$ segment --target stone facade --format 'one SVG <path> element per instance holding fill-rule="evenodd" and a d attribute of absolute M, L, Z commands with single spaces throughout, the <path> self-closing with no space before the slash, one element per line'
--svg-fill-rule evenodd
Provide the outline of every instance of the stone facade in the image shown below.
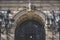
<path fill-rule="evenodd" d="M 53 7 L 53 9 L 56 8 L 56 10 L 59 10 L 59 6 L 57 6 L 54 4 L 50 5 L 49 3 L 47 4 L 42 4 L 44 3 L 40 4 L 38 1 L 37 4 L 34 2 L 33 4 L 34 8 L 36 6 L 36 10 L 35 8 L 30 11 L 27 10 L 29 10 L 28 3 L 24 4 L 24 3 L 19 4 L 21 3 L 15 3 L 15 2 L 11 4 L 10 2 L 8 3 L 7 1 L 7 4 L 2 3 L 2 6 L 0 3 L 1 9 L 0 7 L 1 10 L 5 10 L 10 9 L 13 16 L 11 16 L 15 19 L 14 24 L 10 30 L 11 33 L 9 33 L 8 38 L 9 36 L 9 40 L 14 40 L 15 30 L 18 24 L 19 24 L 28 19 L 32 19 L 31 20 L 33 19 L 37 21 L 43 25 L 45 29 L 46 36 L 46 40 L 52 40 L 52 32 L 54 32 L 49 30 L 51 29 L 48 29 L 45 25 L 45 20 L 47 12 L 46 14 L 42 11 L 46 10 L 52 10 Z M 59 40 L 59 32 L 55 32 L 57 33 L 54 35 L 54 40 Z M 5 31 L 6 32 L 5 30 L 3 35 L 2 33 L 1 36 L 2 37 L 1 40 L 7 40 L 6 35 Z M 54 5 L 55 5 L 55 7 L 51 6 Z M 59 5 L 58 3 L 57 5 Z M 44 5 L 45 5 L 45 6 L 44 7 Z M 43 7 L 43 8 L 42 9 L 42 7 Z M 47 8 L 48 8 L 49 9 L 47 9 Z"/>

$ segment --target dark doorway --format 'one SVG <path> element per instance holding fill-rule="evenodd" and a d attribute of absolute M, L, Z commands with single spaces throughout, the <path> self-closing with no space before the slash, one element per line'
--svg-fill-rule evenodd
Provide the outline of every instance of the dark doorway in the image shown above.
<path fill-rule="evenodd" d="M 42 26 L 39 22 L 32 20 L 27 20 L 25 21 L 18 26 L 17 27 L 15 31 L 15 40 L 45 40 L 45 31 L 43 26 L 42 28 Z"/>

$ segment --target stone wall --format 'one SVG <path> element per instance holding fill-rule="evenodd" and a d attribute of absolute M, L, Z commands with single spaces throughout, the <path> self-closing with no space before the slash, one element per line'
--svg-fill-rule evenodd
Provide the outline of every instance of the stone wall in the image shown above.
<path fill-rule="evenodd" d="M 34 4 L 32 4 L 36 6 L 36 10 L 27 11 L 29 10 L 28 7 L 29 9 L 28 4 L 23 4 L 25 3 L 21 4 L 19 2 L 18 6 L 17 4 L 9 4 L 7 3 L 6 5 L 2 3 L 1 5 L 0 3 L 1 9 L 0 7 L 1 10 L 5 10 L 10 9 L 11 10 L 11 14 L 12 12 L 13 14 L 12 13 L 13 17 L 15 20 L 13 27 L 9 30 L 11 33 L 9 33 L 8 38 L 9 36 L 9 40 L 14 40 L 15 30 L 18 24 L 23 22 L 24 21 L 28 19 L 33 19 L 41 23 L 42 23 L 43 27 L 44 25 L 46 36 L 46 40 L 52 40 L 52 32 L 54 32 L 49 30 L 51 29 L 48 29 L 45 25 L 45 18 L 46 16 L 44 12 L 42 11 L 44 10 L 51 10 L 53 8 L 54 9 L 55 7 L 58 11 L 58 8 L 59 6 L 56 5 L 58 4 L 52 4 L 56 6 L 54 7 L 50 4 L 41 4 L 40 6 L 40 3 L 35 4 L 37 3 Z M 1 38 L 2 36 L 1 40 L 7 40 L 6 35 L 7 37 L 6 33 L 6 29 L 4 32 L 4 34 L 1 34 Z M 59 40 L 59 32 L 55 32 L 57 33 L 54 35 L 54 40 Z M 59 5 L 60 5 L 59 3 L 58 5 Z M 42 6 L 42 7 L 41 8 L 41 6 Z M 47 9 L 47 8 L 48 8 L 49 9 Z M 47 14 L 47 13 L 46 12 L 46 14 Z"/>

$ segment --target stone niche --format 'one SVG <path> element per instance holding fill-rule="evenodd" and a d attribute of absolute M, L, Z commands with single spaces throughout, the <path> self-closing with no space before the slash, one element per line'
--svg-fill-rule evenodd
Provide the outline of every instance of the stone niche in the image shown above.
<path fill-rule="evenodd" d="M 14 29 L 13 33 L 14 31 L 13 38 L 12 40 L 14 40 L 15 31 L 16 27 L 24 21 L 27 20 L 35 20 L 39 22 L 44 28 L 45 29 L 44 25 L 44 21 L 45 15 L 38 11 L 32 11 L 34 10 L 30 11 L 27 11 L 25 10 L 21 12 L 14 16 L 16 17 L 14 17 L 15 21 Z M 48 35 L 46 33 L 46 29 L 45 32 L 46 35 Z M 44 36 L 46 37 L 48 37 L 46 36 Z"/>

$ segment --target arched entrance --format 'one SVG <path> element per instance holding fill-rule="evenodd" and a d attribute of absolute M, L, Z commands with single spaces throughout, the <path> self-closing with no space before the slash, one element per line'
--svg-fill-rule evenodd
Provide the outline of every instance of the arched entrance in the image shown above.
<path fill-rule="evenodd" d="M 34 20 L 27 20 L 18 25 L 18 27 L 16 27 L 15 32 L 15 40 L 45 40 L 45 30 L 43 26 L 38 22 Z"/>

